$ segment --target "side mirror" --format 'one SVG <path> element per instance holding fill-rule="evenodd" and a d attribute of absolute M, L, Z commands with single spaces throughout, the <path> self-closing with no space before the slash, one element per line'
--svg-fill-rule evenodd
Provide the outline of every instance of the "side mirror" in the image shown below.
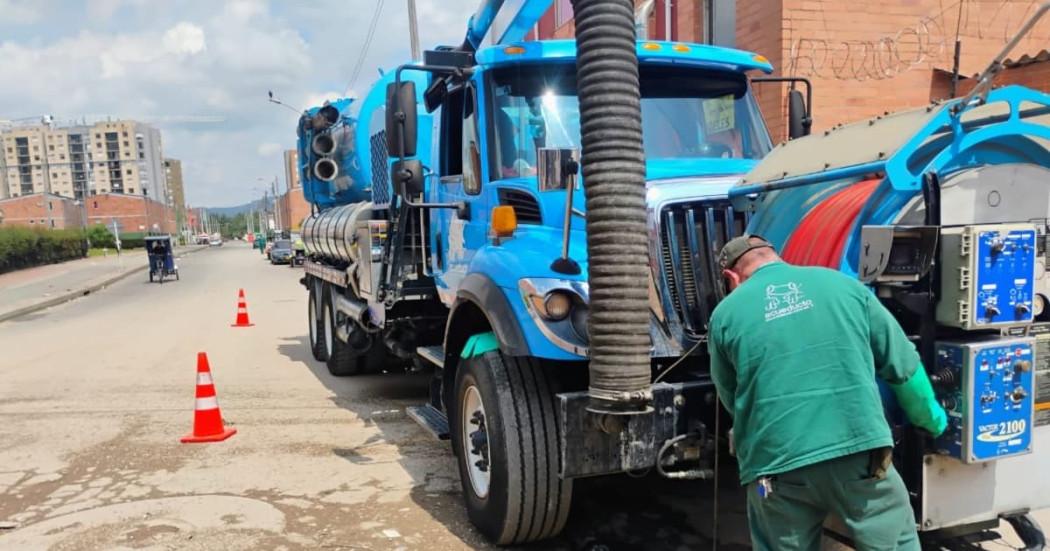
<path fill-rule="evenodd" d="M 579 149 L 537 148 L 537 170 L 538 184 L 540 192 L 565 189 L 569 187 L 570 178 L 575 178 L 579 169 L 580 154 Z"/>
<path fill-rule="evenodd" d="M 387 84 L 386 117 L 385 123 L 386 131 L 387 148 L 390 156 L 405 157 L 411 157 L 416 155 L 417 127 L 416 96 L 415 83 L 410 81 L 402 81 L 398 91 L 395 83 Z"/>
<path fill-rule="evenodd" d="M 810 134 L 812 121 L 809 115 L 807 106 L 802 92 L 793 88 L 788 91 L 788 97 L 789 139 L 799 138 Z"/>
<path fill-rule="evenodd" d="M 424 190 L 424 181 L 423 166 L 421 161 L 417 159 L 398 161 L 392 165 L 391 174 L 391 181 L 393 182 L 395 192 L 401 196 L 410 198 L 422 194 Z"/>

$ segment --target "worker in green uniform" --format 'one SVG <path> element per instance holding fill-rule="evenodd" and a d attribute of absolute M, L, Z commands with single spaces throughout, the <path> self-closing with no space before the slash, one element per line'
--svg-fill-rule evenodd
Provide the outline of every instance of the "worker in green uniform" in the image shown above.
<path fill-rule="evenodd" d="M 891 462 L 892 441 L 875 376 L 888 383 L 912 423 L 936 436 L 944 431 L 948 417 L 936 400 L 919 356 L 897 322 L 867 287 L 842 273 L 824 268 L 792 266 L 781 260 L 770 243 L 760 237 L 747 235 L 731 239 L 720 252 L 719 261 L 730 292 L 713 313 L 708 337 L 712 376 L 723 405 L 733 415 L 733 432 L 742 483 L 747 489 L 749 526 L 755 550 L 819 550 L 823 523 L 830 513 L 845 521 L 859 550 L 919 550 L 919 542 L 907 490 Z"/>

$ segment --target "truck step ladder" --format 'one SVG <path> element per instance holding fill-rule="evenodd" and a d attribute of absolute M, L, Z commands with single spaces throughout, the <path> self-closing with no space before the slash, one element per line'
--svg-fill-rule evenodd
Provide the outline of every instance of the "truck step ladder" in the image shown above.
<path fill-rule="evenodd" d="M 415 421 L 437 439 L 442 440 L 448 440 L 450 437 L 449 425 L 445 414 L 428 404 L 418 406 L 410 406 L 406 408 L 406 412 L 409 417 Z"/>
<path fill-rule="evenodd" d="M 441 440 L 449 440 L 449 423 L 445 414 L 430 404 L 426 404 L 418 406 L 411 406 L 406 408 L 407 415 L 435 437 Z M 417 354 L 421 359 L 443 369 L 444 357 L 444 351 L 442 346 L 426 346 L 415 349 Z"/>
<path fill-rule="evenodd" d="M 416 353 L 422 358 L 439 368 L 443 368 L 444 358 L 443 346 L 421 346 L 416 349 Z"/>

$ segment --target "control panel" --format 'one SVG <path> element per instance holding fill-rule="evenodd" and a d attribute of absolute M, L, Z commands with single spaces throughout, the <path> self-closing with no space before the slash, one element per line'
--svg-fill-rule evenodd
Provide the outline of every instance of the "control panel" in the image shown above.
<path fill-rule="evenodd" d="M 937 321 L 942 324 L 970 330 L 1031 323 L 1033 319 L 1037 245 L 1037 234 L 1035 226 L 1030 224 L 1000 224 L 983 226 L 968 226 L 941 229 L 941 298 L 937 307 Z"/>
<path fill-rule="evenodd" d="M 961 342 L 939 342 L 936 346 L 936 367 L 931 376 L 937 395 L 949 418 L 948 429 L 937 440 L 937 451 L 957 458 L 966 463 L 977 463 L 1031 452 L 1034 405 L 1035 340 L 1031 338 L 1014 338 Z"/>

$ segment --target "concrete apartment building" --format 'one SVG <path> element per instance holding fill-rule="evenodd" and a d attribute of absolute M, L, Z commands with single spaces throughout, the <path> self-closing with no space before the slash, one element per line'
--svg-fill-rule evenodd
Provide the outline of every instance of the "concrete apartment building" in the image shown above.
<path fill-rule="evenodd" d="M 734 47 L 764 55 L 773 63 L 775 76 L 799 76 L 809 78 L 813 85 L 813 132 L 821 131 L 843 123 L 875 117 L 889 111 L 918 107 L 951 97 L 956 36 L 960 45 L 959 81 L 954 96 L 965 94 L 978 75 L 1041 2 L 1034 0 L 890 0 L 871 2 L 844 0 L 635 0 L 643 25 L 641 38 L 702 43 Z M 1050 20 L 1044 20 L 1016 47 L 996 84 L 1021 84 L 1050 92 L 1050 52 L 1044 49 L 1050 41 Z M 758 83 L 754 90 L 775 141 L 786 138 L 786 84 Z M 531 38 L 569 38 L 574 33 L 570 0 L 557 0 L 532 33 Z"/>
<path fill-rule="evenodd" d="M 3 171 L 0 180 L 0 198 L 14 197 L 36 193 L 47 193 L 81 199 L 87 194 L 90 187 L 92 166 L 87 144 L 90 127 L 82 126 L 56 127 L 41 124 L 32 126 L 20 126 L 0 131 L 0 142 L 3 148 Z"/>
<path fill-rule="evenodd" d="M 78 199 L 98 193 L 122 193 L 132 195 L 143 195 L 162 202 L 169 202 L 163 160 L 160 131 L 150 126 L 136 121 L 119 120 L 91 124 L 62 126 L 50 124 L 24 125 L 0 129 L 0 145 L 3 149 L 3 164 L 0 176 L 0 199 L 38 193 L 48 193 Z"/>
<path fill-rule="evenodd" d="M 167 158 L 164 161 L 166 184 L 169 195 L 171 199 L 169 202 L 174 210 L 176 223 L 176 229 L 181 232 L 186 226 L 186 209 L 185 194 L 183 178 L 182 165 L 180 160 Z"/>
<path fill-rule="evenodd" d="M 283 152 L 285 167 L 286 187 L 286 191 L 300 187 L 301 185 L 298 166 L 298 154 L 296 149 L 290 149 Z"/>

